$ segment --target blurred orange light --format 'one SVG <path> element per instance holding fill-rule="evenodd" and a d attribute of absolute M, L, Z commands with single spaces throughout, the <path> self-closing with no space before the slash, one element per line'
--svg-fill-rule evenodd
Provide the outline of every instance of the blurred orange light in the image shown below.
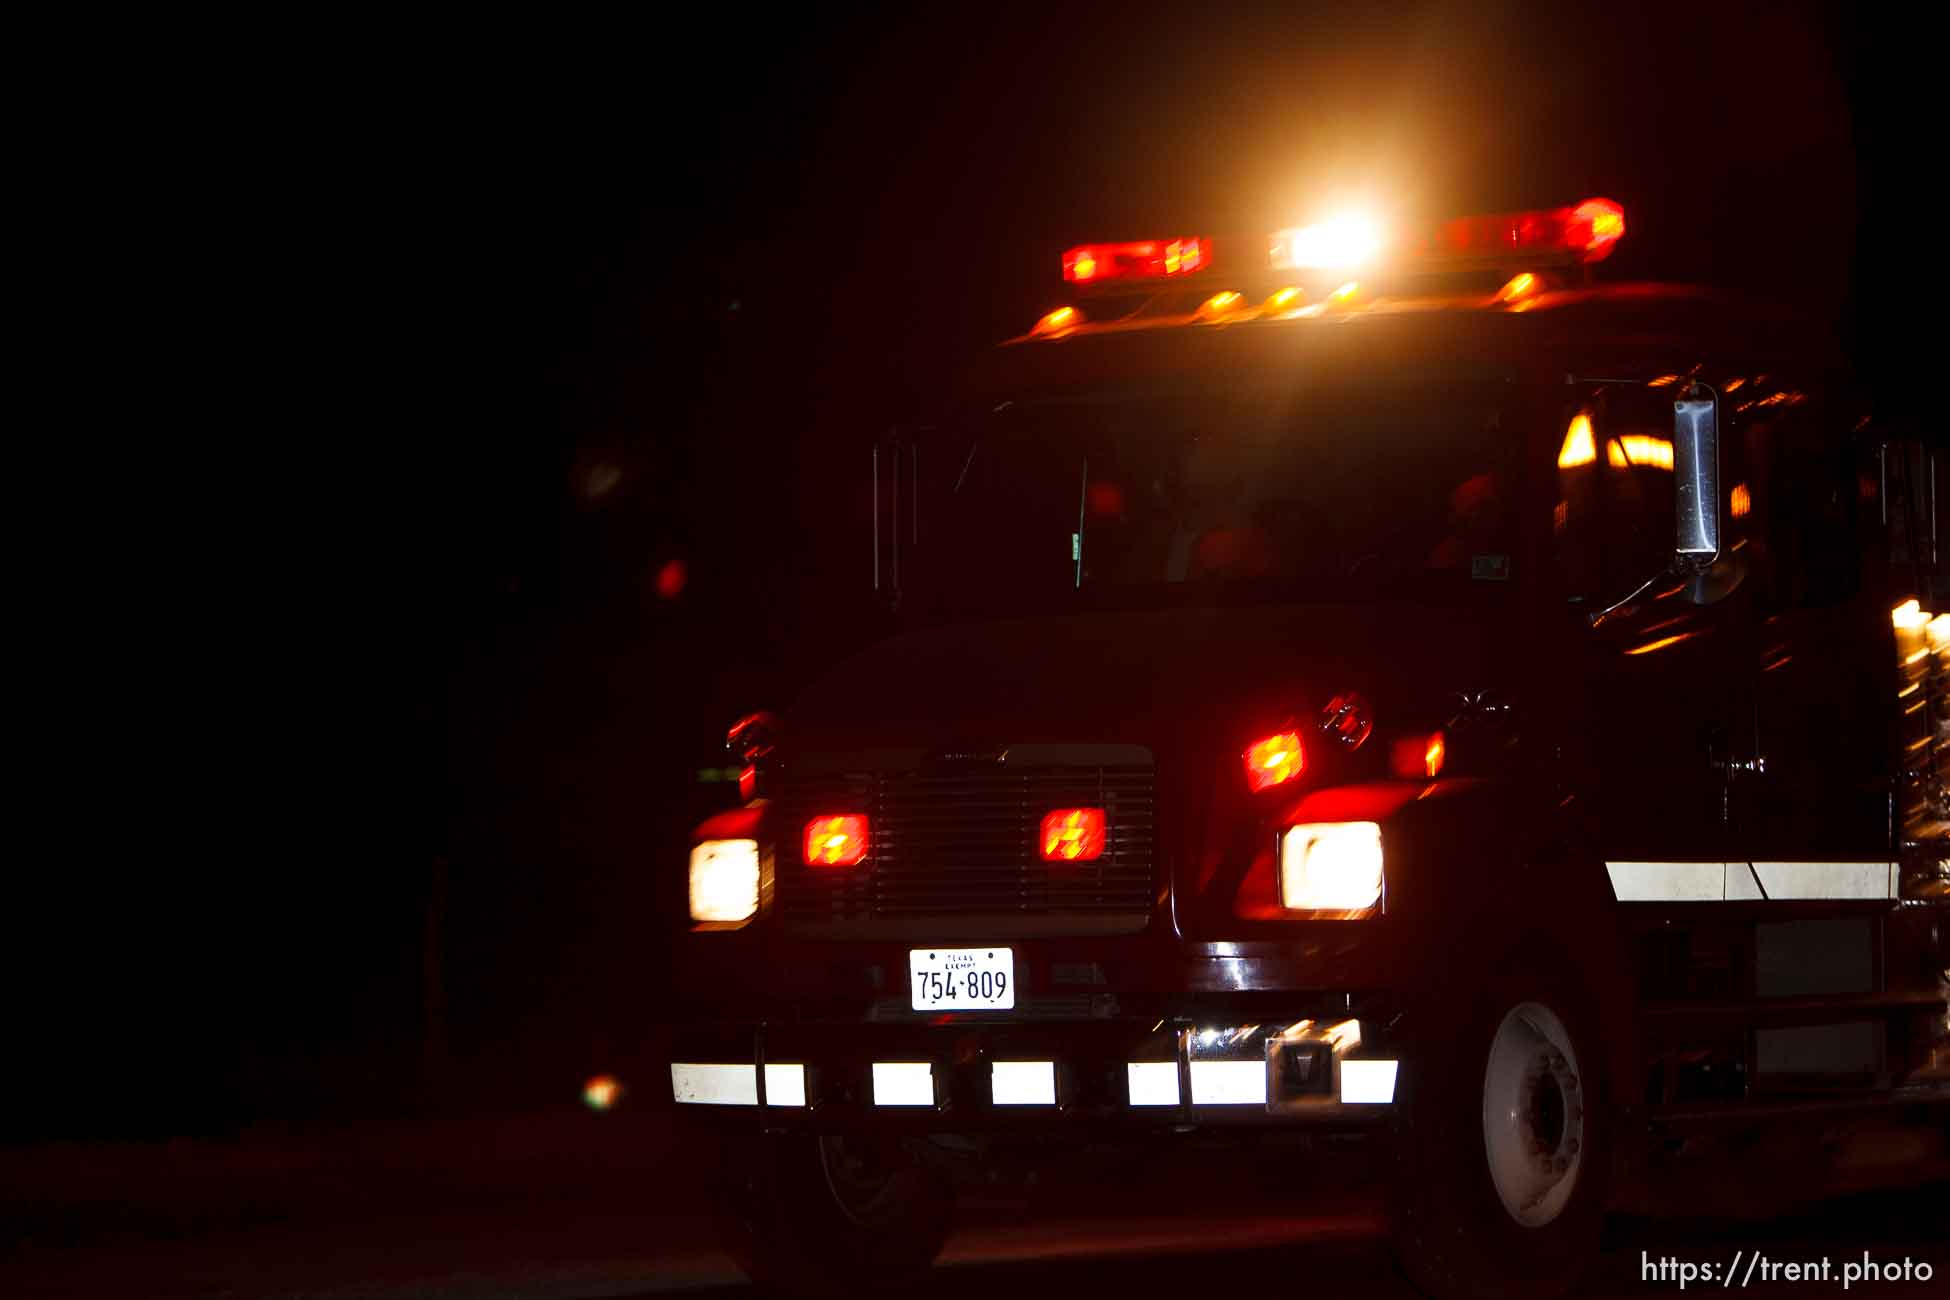
<path fill-rule="evenodd" d="M 1328 1027 L 1325 1031 L 1325 1036 L 1335 1054 L 1343 1055 L 1362 1044 L 1362 1037 L 1359 1021 L 1350 1019 Z"/>
<path fill-rule="evenodd" d="M 855 814 L 821 814 L 811 819 L 805 826 L 803 848 L 805 861 L 811 865 L 834 866 L 853 866 L 865 857 L 868 846 L 868 817 Z"/>
<path fill-rule="evenodd" d="M 1648 385 L 1652 387 L 1660 387 L 1669 386 L 1679 381 L 1680 376 L 1673 374 L 1663 374 L 1648 381 Z"/>
<path fill-rule="evenodd" d="M 1243 759 L 1250 789 L 1256 792 L 1282 784 L 1301 774 L 1304 769 L 1304 753 L 1299 735 L 1294 732 L 1285 732 L 1260 740 L 1246 750 Z"/>
<path fill-rule="evenodd" d="M 1344 283 L 1334 290 L 1329 299 L 1331 304 L 1346 304 L 1353 300 L 1358 294 L 1360 290 L 1360 283 L 1353 281 Z"/>
<path fill-rule="evenodd" d="M 1039 335 L 1055 332 L 1081 323 L 1080 313 L 1072 306 L 1063 306 L 1048 313 L 1038 320 L 1031 333 Z"/>
<path fill-rule="evenodd" d="M 1296 300 L 1304 301 L 1304 296 L 1298 287 L 1284 287 L 1270 296 L 1265 305 L 1268 311 L 1282 311 L 1295 304 Z"/>
<path fill-rule="evenodd" d="M 1424 751 L 1426 775 L 1431 778 L 1436 777 L 1442 769 L 1446 756 L 1446 745 L 1444 735 L 1440 730 L 1429 735 Z"/>
<path fill-rule="evenodd" d="M 1102 857 L 1106 839 L 1105 811 L 1100 808 L 1068 808 L 1053 810 L 1042 818 L 1040 830 L 1041 858 L 1052 861 L 1088 861 Z"/>
<path fill-rule="evenodd" d="M 1652 653 L 1702 634 L 1695 631 L 1681 633 L 1661 638 L 1625 651 L 1627 655 L 1635 656 Z"/>
<path fill-rule="evenodd" d="M 1892 624 L 1896 630 L 1913 631 L 1926 627 L 1931 615 L 1921 610 L 1919 602 L 1915 599 L 1908 599 L 1891 610 Z"/>
<path fill-rule="evenodd" d="M 1071 267 L 1072 273 L 1071 278 L 1077 281 L 1086 281 L 1095 277 L 1097 270 L 1097 263 L 1094 255 L 1088 250 L 1083 250 L 1073 262 Z"/>
<path fill-rule="evenodd" d="M 1215 317 L 1229 313 L 1244 301 L 1243 295 L 1237 291 L 1227 290 L 1213 295 L 1202 304 L 1198 314 L 1202 316 Z"/>
<path fill-rule="evenodd" d="M 1649 435 L 1632 434 L 1613 440 L 1608 445 L 1608 457 L 1615 468 L 1628 465 L 1669 470 L 1673 469 L 1673 448 L 1670 440 Z M 1613 447 L 1619 449 L 1614 457 L 1611 451 Z"/>
<path fill-rule="evenodd" d="M 1496 295 L 1495 301 L 1507 303 L 1514 302 L 1531 295 L 1538 291 L 1542 286 L 1541 278 L 1530 272 L 1521 272 L 1506 282 Z"/>
<path fill-rule="evenodd" d="M 1751 496 L 1749 488 L 1743 482 L 1732 487 L 1730 498 L 1730 513 L 1735 518 L 1744 518 L 1751 512 Z"/>
<path fill-rule="evenodd" d="M 585 1085 L 583 1092 L 583 1100 L 590 1109 L 597 1111 L 605 1111 L 611 1108 L 622 1095 L 623 1089 L 619 1081 L 612 1076 L 604 1074 L 592 1077 Z"/>
<path fill-rule="evenodd" d="M 1595 440 L 1589 415 L 1585 412 L 1579 412 L 1570 420 L 1557 462 L 1558 468 L 1572 468 L 1594 463 L 1596 459 Z"/>

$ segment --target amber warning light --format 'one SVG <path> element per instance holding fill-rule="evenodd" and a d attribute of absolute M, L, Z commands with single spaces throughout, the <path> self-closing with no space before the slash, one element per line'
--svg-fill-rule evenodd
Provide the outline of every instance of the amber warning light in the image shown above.
<path fill-rule="evenodd" d="M 865 815 L 842 814 L 824 814 L 812 818 L 806 825 L 804 836 L 804 859 L 809 865 L 826 866 L 853 866 L 864 859 L 868 846 L 868 819 Z"/>

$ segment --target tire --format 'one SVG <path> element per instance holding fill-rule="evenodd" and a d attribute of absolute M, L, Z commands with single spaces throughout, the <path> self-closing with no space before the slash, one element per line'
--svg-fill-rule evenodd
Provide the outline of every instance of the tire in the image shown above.
<path fill-rule="evenodd" d="M 1598 1255 L 1611 1171 L 1612 1103 L 1606 1081 L 1605 1050 L 1591 999 L 1568 962 L 1530 961 L 1510 970 L 1468 982 L 1458 991 L 1416 999 L 1424 1038 L 1404 1062 L 1398 1096 L 1391 1185 L 1394 1250 L 1402 1270 L 1422 1291 L 1445 1300 L 1548 1297 L 1568 1293 Z"/>
<path fill-rule="evenodd" d="M 722 1150 L 719 1220 L 722 1240 L 741 1269 L 762 1289 L 780 1295 L 817 1297 L 850 1295 L 894 1287 L 925 1274 L 937 1257 L 953 1224 L 952 1182 L 895 1139 L 768 1135 L 729 1143 Z"/>

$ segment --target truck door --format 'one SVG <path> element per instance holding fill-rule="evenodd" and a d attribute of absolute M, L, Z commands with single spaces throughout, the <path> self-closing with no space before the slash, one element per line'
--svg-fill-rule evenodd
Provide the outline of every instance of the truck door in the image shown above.
<path fill-rule="evenodd" d="M 1890 717 L 1895 694 L 1895 648 L 1888 602 L 1874 584 L 1864 583 L 1864 556 L 1873 522 L 1861 508 L 1861 484 L 1877 472 L 1807 394 L 1786 386 L 1775 391 L 1787 399 L 1764 406 L 1771 393 L 1756 394 L 1747 419 L 1736 418 L 1728 440 L 1739 443 L 1751 472 L 1732 486 L 1728 523 L 1747 544 L 1757 632 L 1748 666 L 1756 698 L 1755 729 L 1733 766 L 1735 857 L 1745 861 L 1833 863 L 1828 882 L 1796 882 L 1797 892 L 1887 892 L 1887 883 L 1866 865 L 1890 861 Z"/>
<path fill-rule="evenodd" d="M 1702 885 L 1725 851 L 1726 752 L 1748 708 L 1739 670 L 1748 625 L 1739 595 L 1698 604 L 1683 581 L 1667 574 L 1675 538 L 1671 389 L 1606 386 L 1567 409 L 1559 451 L 1552 527 L 1563 600 L 1578 634 L 1570 640 L 1576 697 L 1566 710 L 1584 816 L 1573 819 L 1594 841 L 1587 847 L 1606 861 L 1620 898 L 1663 899 Z"/>
<path fill-rule="evenodd" d="M 1756 702 L 1753 728 L 1732 753 L 1730 851 L 1722 924 L 1751 955 L 1745 976 L 1756 999 L 1835 1000 L 1834 1020 L 1753 1026 L 1748 1059 L 1750 1095 L 1874 1085 L 1887 1074 L 1888 1045 L 1881 1011 L 1867 1012 L 1864 1002 L 1886 991 L 1884 926 L 1896 884 L 1891 847 L 1891 718 L 1898 709 L 1890 599 L 1867 576 L 1864 557 L 1874 541 L 1862 498 L 1863 470 L 1845 424 L 1830 419 L 1816 396 L 1778 378 L 1737 407 L 1723 439 L 1740 450 L 1748 472 L 1729 482 L 1728 524 L 1745 548 L 1756 631 L 1746 669 Z"/>

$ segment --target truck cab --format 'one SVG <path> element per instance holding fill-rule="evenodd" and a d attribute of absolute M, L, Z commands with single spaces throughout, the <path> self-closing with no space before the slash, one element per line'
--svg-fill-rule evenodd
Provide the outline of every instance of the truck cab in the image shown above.
<path fill-rule="evenodd" d="M 1062 1141 L 1163 1142 L 1196 1130 L 1365 1134 L 1394 1189 L 1392 1232 L 1409 1276 L 1435 1295 L 1552 1294 L 1572 1284 L 1602 1221 L 1681 1134 L 1784 1117 L 1872 1111 L 1917 1125 L 1940 1155 L 1950 1092 L 1950 867 L 1938 754 L 1950 732 L 1950 624 L 1935 535 L 1935 449 L 1869 419 L 1821 328 L 1693 285 L 1601 282 L 1593 270 L 1626 232 L 1623 208 L 1598 200 L 1387 233 L 1350 219 L 1238 241 L 1189 238 L 1080 246 L 1062 260 L 1070 301 L 979 360 L 938 411 L 871 448 L 873 587 L 893 630 L 825 675 L 779 716 L 751 715 L 730 732 L 744 800 L 693 834 L 684 1026 L 670 1080 L 680 1115 L 725 1136 L 720 1170 L 736 1249 L 758 1279 L 793 1290 L 897 1278 L 928 1264 L 951 1223 L 953 1193 L 934 1158 L 943 1142 L 1022 1150 Z"/>

